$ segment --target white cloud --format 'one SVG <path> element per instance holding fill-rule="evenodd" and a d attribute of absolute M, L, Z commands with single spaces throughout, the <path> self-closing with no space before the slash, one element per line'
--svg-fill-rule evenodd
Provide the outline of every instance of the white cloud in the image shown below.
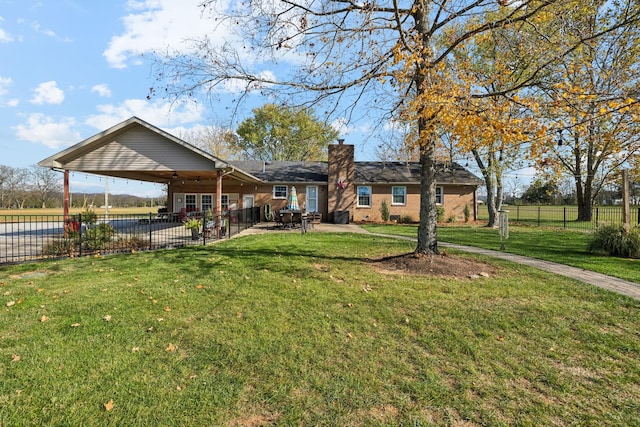
<path fill-rule="evenodd" d="M 22 124 L 14 127 L 18 139 L 41 144 L 54 149 L 69 146 L 80 141 L 80 133 L 72 129 L 76 124 L 74 118 L 65 118 L 57 122 L 52 118 L 39 113 L 30 114 L 26 124 Z"/>
<path fill-rule="evenodd" d="M 152 102 L 141 99 L 129 99 L 118 105 L 110 104 L 101 105 L 97 106 L 98 114 L 93 115 L 86 119 L 85 123 L 97 129 L 102 130 L 106 129 L 128 119 L 132 116 L 136 116 L 156 126 L 163 127 L 173 126 L 181 124 L 197 122 L 203 118 L 196 104 L 192 103 L 176 104 L 168 102 Z"/>
<path fill-rule="evenodd" d="M 97 84 L 99 85 L 95 85 L 91 88 L 91 92 L 97 92 L 99 96 L 106 97 L 111 97 L 112 93 L 107 84 Z"/>
<path fill-rule="evenodd" d="M 49 37 L 57 37 L 57 35 L 53 30 L 42 28 L 39 23 L 35 22 L 31 24 L 31 26 L 34 31 L 41 34 L 45 35 Z"/>
<path fill-rule="evenodd" d="M 51 81 L 42 83 L 34 90 L 35 93 L 34 97 L 29 101 L 37 105 L 48 104 L 61 104 L 64 99 L 64 93 L 61 89 L 57 87 L 56 81 Z"/>
<path fill-rule="evenodd" d="M 4 95 L 4 94 L 8 93 L 8 91 L 7 87 L 13 84 L 13 82 L 12 78 L 8 77 L 1 77 L 0 75 L 0 95 Z"/>
<path fill-rule="evenodd" d="M 14 38 L 8 33 L 1 28 L 0 29 L 0 43 L 9 43 L 14 41 Z M 4 20 L 0 15 L 0 22 L 3 22 Z"/>
<path fill-rule="evenodd" d="M 19 99 L 9 99 L 11 100 L 7 101 L 7 106 L 11 107 L 15 107 L 19 105 L 20 103 Z"/>
<path fill-rule="evenodd" d="M 185 41 L 207 35 L 221 43 L 227 38 L 222 26 L 217 27 L 212 21 L 202 18 L 200 4 L 202 0 L 156 0 L 136 1 L 130 0 L 127 6 L 131 13 L 122 18 L 124 26 L 124 32 L 111 38 L 109 45 L 103 54 L 110 66 L 117 68 L 126 68 L 128 60 L 149 52 L 163 51 L 168 48 L 183 50 Z"/>

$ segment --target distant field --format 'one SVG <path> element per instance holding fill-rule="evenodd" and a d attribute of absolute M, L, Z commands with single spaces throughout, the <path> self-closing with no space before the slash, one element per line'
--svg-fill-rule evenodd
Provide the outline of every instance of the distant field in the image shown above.
<path fill-rule="evenodd" d="M 524 224 L 565 228 L 570 229 L 585 229 L 592 230 L 597 224 L 604 223 L 622 223 L 622 206 L 597 206 L 593 208 L 593 217 L 591 222 L 577 221 L 578 215 L 578 209 L 576 205 L 558 206 L 530 206 L 506 205 L 503 209 L 508 211 L 510 221 Z M 639 216 L 640 206 L 631 206 L 631 224 L 639 224 Z M 478 211 L 478 219 L 483 220 L 488 220 L 488 213 L 486 205 L 480 205 Z"/>
<path fill-rule="evenodd" d="M 61 215 L 63 212 L 62 208 L 53 208 L 37 209 L 0 209 L 0 216 L 5 215 Z M 156 213 L 158 208 L 156 207 L 135 207 L 121 208 L 115 207 L 109 209 L 109 213 L 116 214 L 134 214 L 147 213 L 151 212 Z M 70 214 L 76 214 L 84 212 L 85 208 L 70 208 Z M 105 214 L 105 208 L 95 209 L 96 214 Z"/>
<path fill-rule="evenodd" d="M 44 216 L 59 215 L 63 215 L 63 211 L 62 208 L 48 208 L 44 209 L 0 209 L 0 222 L 13 221 L 20 219 L 18 218 L 31 217 L 26 220 L 28 221 L 33 221 Z M 157 213 L 157 207 L 132 207 L 128 208 L 109 208 L 109 214 L 128 214 L 135 215 L 153 213 Z M 70 214 L 79 214 L 84 212 L 85 208 L 70 208 Z M 96 209 L 95 214 L 102 215 L 106 213 L 104 208 L 100 209 Z"/>

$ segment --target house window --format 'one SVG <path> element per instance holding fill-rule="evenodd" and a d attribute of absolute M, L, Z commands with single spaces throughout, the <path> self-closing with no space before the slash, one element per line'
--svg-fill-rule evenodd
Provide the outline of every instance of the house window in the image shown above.
<path fill-rule="evenodd" d="M 288 195 L 288 186 L 284 185 L 274 185 L 273 188 L 273 198 L 276 199 L 286 199 Z"/>
<path fill-rule="evenodd" d="M 226 194 L 222 194 L 221 197 L 221 209 L 224 210 L 228 210 L 229 208 L 229 196 Z"/>
<path fill-rule="evenodd" d="M 444 194 L 443 187 L 436 187 L 436 204 L 441 205 L 443 204 L 444 198 Z"/>
<path fill-rule="evenodd" d="M 197 211 L 197 198 L 196 194 L 186 194 L 185 197 L 185 207 L 187 212 Z"/>
<path fill-rule="evenodd" d="M 205 212 L 212 211 L 213 209 L 213 195 L 211 194 L 202 194 L 201 197 L 201 203 L 202 211 Z"/>
<path fill-rule="evenodd" d="M 392 205 L 406 205 L 406 187 L 404 186 L 393 186 L 392 189 Z"/>
<path fill-rule="evenodd" d="M 357 189 L 358 198 L 357 207 L 371 207 L 371 194 L 372 194 L 370 186 L 358 186 Z"/>

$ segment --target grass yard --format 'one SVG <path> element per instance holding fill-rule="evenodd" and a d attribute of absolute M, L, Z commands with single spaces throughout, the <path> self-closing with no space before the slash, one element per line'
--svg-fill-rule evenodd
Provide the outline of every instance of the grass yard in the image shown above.
<path fill-rule="evenodd" d="M 363 426 L 440 425 L 640 425 L 640 302 L 596 288 L 529 268 L 494 260 L 500 274 L 479 280 L 424 277 L 380 273 L 366 259 L 411 251 L 413 243 L 365 235 L 307 233 L 251 235 L 204 247 L 3 267 L 0 271 L 0 426 L 62 425 L 225 426 L 294 425 Z"/>
<path fill-rule="evenodd" d="M 614 276 L 627 280 L 640 283 L 640 259 L 626 259 L 588 253 L 587 248 L 591 233 L 569 230 L 563 230 L 537 227 L 515 226 L 509 226 L 509 238 L 504 242 L 506 252 L 542 259 Z M 438 226 L 437 232 L 439 241 L 495 250 L 500 250 L 500 240 L 499 231 L 481 226 L 462 225 L 448 226 Z M 417 226 L 411 225 L 363 225 L 362 227 L 374 233 L 378 233 L 413 237 L 417 237 Z"/>

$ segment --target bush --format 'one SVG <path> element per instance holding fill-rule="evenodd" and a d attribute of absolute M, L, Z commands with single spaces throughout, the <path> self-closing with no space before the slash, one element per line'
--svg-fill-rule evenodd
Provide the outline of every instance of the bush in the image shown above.
<path fill-rule="evenodd" d="M 83 237 L 83 241 L 87 249 L 92 250 L 101 249 L 105 248 L 106 244 L 112 241 L 113 237 L 115 234 L 115 230 L 110 224 L 102 223 L 92 228 L 87 229 Z"/>
<path fill-rule="evenodd" d="M 437 206 L 437 220 L 438 222 L 442 222 L 444 220 L 445 214 L 445 209 L 441 206 Z"/>
<path fill-rule="evenodd" d="M 464 219 L 465 223 L 468 223 L 470 219 L 470 210 L 468 204 L 465 204 L 464 210 L 463 211 Z"/>
<path fill-rule="evenodd" d="M 602 225 L 597 228 L 590 243 L 588 248 L 590 252 L 594 252 L 605 253 L 611 256 L 615 256 L 629 258 L 640 258 L 640 229 L 637 227 L 632 228 L 629 233 L 625 233 L 624 229 L 622 225 Z"/>
<path fill-rule="evenodd" d="M 56 238 L 51 240 L 50 240 L 43 246 L 42 251 L 42 255 L 49 256 L 72 256 L 76 249 L 76 238 Z"/>
<path fill-rule="evenodd" d="M 448 223 L 454 223 L 458 220 L 457 219 L 455 215 L 450 215 L 447 220 Z"/>
<path fill-rule="evenodd" d="M 414 223 L 413 217 L 412 216 L 408 214 L 404 214 L 403 216 L 402 214 L 398 220 L 399 225 L 400 224 L 410 224 Z"/>
<path fill-rule="evenodd" d="M 380 209 L 381 217 L 383 221 L 388 222 L 390 218 L 390 213 L 388 205 L 386 200 L 382 200 Z"/>

